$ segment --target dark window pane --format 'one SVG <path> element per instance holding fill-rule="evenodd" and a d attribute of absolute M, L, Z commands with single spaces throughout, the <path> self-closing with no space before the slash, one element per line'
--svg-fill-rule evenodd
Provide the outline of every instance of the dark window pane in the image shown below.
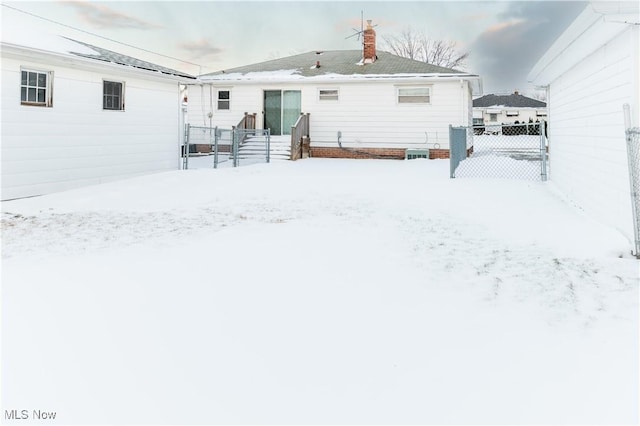
<path fill-rule="evenodd" d="M 37 74 L 32 72 L 29 72 L 28 75 L 28 85 L 31 86 L 36 86 L 37 78 Z"/>
<path fill-rule="evenodd" d="M 21 101 L 26 102 L 27 100 L 27 91 L 26 87 L 22 87 L 21 90 Z"/>
<path fill-rule="evenodd" d="M 228 91 L 219 91 L 218 94 L 218 99 L 221 100 L 229 100 L 230 98 L 230 92 Z"/>
<path fill-rule="evenodd" d="M 38 87 L 45 88 L 46 86 L 46 74 L 42 73 L 40 74 L 38 74 Z"/>
<path fill-rule="evenodd" d="M 30 102 L 35 102 L 36 100 L 36 89 L 34 88 L 29 88 L 28 91 L 28 99 L 26 99 Z"/>
<path fill-rule="evenodd" d="M 104 91 L 103 96 L 103 109 L 118 110 L 124 109 L 122 100 L 123 83 L 115 82 L 103 81 L 103 88 Z"/>
<path fill-rule="evenodd" d="M 27 74 L 29 74 L 25 71 L 22 71 L 21 74 L 21 85 L 27 85 Z"/>
<path fill-rule="evenodd" d="M 221 110 L 228 110 L 230 105 L 229 102 L 230 101 L 218 101 L 218 109 Z"/>
<path fill-rule="evenodd" d="M 44 103 L 45 101 L 45 90 L 43 89 L 38 89 L 37 94 L 37 102 Z"/>

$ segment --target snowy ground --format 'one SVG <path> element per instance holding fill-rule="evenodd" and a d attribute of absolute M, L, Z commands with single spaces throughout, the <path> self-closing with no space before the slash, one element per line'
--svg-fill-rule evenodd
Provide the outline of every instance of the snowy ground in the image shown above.
<path fill-rule="evenodd" d="M 215 170 L 176 171 L 2 204 L 2 409 L 56 411 L 56 419 L 47 424 L 261 424 L 322 423 L 605 424 L 638 422 L 638 311 L 639 263 L 629 255 L 631 244 L 616 231 L 596 223 L 565 201 L 548 182 L 448 178 L 447 160 L 384 161 L 311 159 Z"/>

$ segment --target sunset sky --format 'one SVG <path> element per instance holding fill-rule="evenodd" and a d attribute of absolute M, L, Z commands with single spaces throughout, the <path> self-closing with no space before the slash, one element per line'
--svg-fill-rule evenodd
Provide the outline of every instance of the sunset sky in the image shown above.
<path fill-rule="evenodd" d="M 383 38 L 409 28 L 434 38 L 455 41 L 459 50 L 471 52 L 465 70 L 482 75 L 485 93 L 534 92 L 526 80 L 527 74 L 546 49 L 586 6 L 586 2 L 570 1 L 420 1 L 407 2 L 385 1 L 194 1 L 188 2 L 166 1 L 71 1 L 2 1 L 2 39 L 31 28 L 62 35 L 196 75 L 314 50 L 361 49 L 358 37 L 350 37 L 361 25 L 361 12 L 377 26 L 378 48 L 383 48 Z"/>

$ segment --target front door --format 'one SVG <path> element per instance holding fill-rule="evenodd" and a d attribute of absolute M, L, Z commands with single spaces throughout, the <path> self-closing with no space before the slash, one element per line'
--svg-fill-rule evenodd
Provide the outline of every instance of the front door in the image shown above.
<path fill-rule="evenodd" d="M 295 124 L 301 112 L 301 92 L 290 90 L 264 90 L 264 128 L 271 128 L 271 135 L 287 135 L 291 133 L 291 127 Z"/>

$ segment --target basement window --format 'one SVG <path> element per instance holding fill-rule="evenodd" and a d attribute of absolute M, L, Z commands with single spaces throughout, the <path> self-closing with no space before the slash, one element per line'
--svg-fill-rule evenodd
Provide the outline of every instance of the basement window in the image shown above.
<path fill-rule="evenodd" d="M 397 95 L 398 103 L 404 104 L 405 103 L 409 103 L 430 104 L 430 87 L 408 87 L 406 88 L 397 88 Z"/>
<path fill-rule="evenodd" d="M 51 83 L 53 73 L 40 71 L 28 70 L 23 69 L 21 72 L 21 105 L 52 107 L 52 94 Z"/>
<path fill-rule="evenodd" d="M 339 93 L 338 89 L 320 89 L 319 92 L 319 100 L 322 101 L 338 101 L 339 99 Z"/>
<path fill-rule="evenodd" d="M 220 110 L 229 110 L 230 108 L 230 91 L 228 90 L 219 90 L 217 93 L 217 109 Z"/>
<path fill-rule="evenodd" d="M 103 80 L 103 110 L 124 110 L 124 82 L 119 82 L 109 81 Z"/>

